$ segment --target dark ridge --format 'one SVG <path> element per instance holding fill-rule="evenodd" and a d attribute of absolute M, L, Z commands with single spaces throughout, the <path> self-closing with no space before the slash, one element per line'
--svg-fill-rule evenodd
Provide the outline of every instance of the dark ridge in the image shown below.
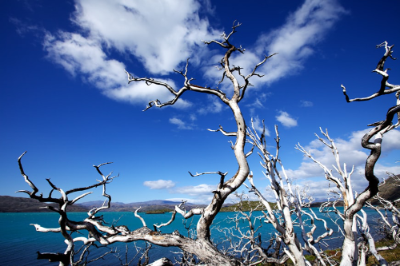
<path fill-rule="evenodd" d="M 0 212 L 51 212 L 51 210 L 47 209 L 46 206 L 52 206 L 58 208 L 58 204 L 46 204 L 30 198 L 19 197 L 5 196 L 0 196 Z M 90 209 L 83 206 L 77 205 L 67 206 L 67 210 L 70 212 L 86 212 Z"/>

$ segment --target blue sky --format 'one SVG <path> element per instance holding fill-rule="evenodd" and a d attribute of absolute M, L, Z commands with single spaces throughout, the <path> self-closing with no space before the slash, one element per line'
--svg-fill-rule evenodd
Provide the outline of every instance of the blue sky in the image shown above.
<path fill-rule="evenodd" d="M 279 53 L 258 70 L 266 76 L 252 79 L 254 85 L 241 103 L 242 112 L 249 123 L 252 116 L 258 124 L 263 118 L 270 133 L 269 143 L 273 152 L 274 124 L 279 125 L 282 148 L 280 154 L 286 169 L 297 185 L 308 185 L 312 196 L 323 199 L 328 188 L 321 169 L 293 148 L 298 142 L 312 151 L 316 158 L 330 166 L 334 159 L 315 139 L 314 133 L 326 127 L 339 146 L 343 163 L 355 166 L 354 187 L 359 192 L 364 189 L 363 168 L 367 152 L 360 147 L 360 139 L 368 124 L 382 120 L 388 108 L 396 104 L 394 95 L 384 96 L 369 102 L 346 103 L 340 85 L 346 85 L 350 98 L 367 96 L 379 90 L 380 76 L 372 72 L 385 50 L 374 46 L 386 40 L 391 44 L 400 45 L 400 3 L 396 1 L 246 1 L 197 1 L 193 0 L 149 1 L 100 1 L 89 0 L 61 1 L 39 0 L 26 1 L 4 0 L 0 4 L 1 34 L 3 40 L 0 44 L 2 70 L 0 108 L 1 137 L 0 142 L 0 195 L 23 196 L 14 192 L 28 187 L 19 173 L 17 158 L 23 151 L 29 151 L 23 159 L 26 173 L 44 194 L 50 190 L 45 178 L 65 189 L 93 184 L 99 177 L 92 165 L 110 161 L 114 163 L 103 168 L 104 173 L 120 174 L 107 188 L 114 201 L 133 202 L 157 199 L 187 199 L 192 202 L 203 203 L 208 202 L 220 176 L 206 175 L 194 178 L 187 173 L 217 171 L 235 173 L 237 165 L 226 136 L 208 131 L 221 125 L 227 130 L 235 130 L 235 125 L 231 113 L 220 101 L 210 96 L 187 92 L 175 106 L 141 112 L 149 100 L 166 100 L 171 97 L 163 87 L 128 84 L 124 69 L 139 77 L 153 77 L 170 82 L 178 89 L 183 83 L 182 77 L 172 71 L 182 69 L 186 60 L 190 57 L 189 76 L 195 78 L 194 84 L 215 87 L 222 74 L 215 69 L 224 51 L 215 45 L 204 46 L 203 40 L 218 39 L 222 31 L 229 33 L 234 20 L 243 24 L 232 38 L 232 43 L 244 46 L 246 53 L 232 57 L 232 64 L 242 66 L 247 72 L 267 54 Z M 400 134 L 398 130 L 385 136 L 383 145 L 384 153 L 377 167 L 377 176 L 385 178 L 385 171 L 400 173 Z M 258 157 L 255 153 L 248 161 L 260 188 L 269 186 L 259 167 Z M 389 60 L 390 82 L 398 85 L 400 65 L 398 61 Z M 101 190 L 96 188 L 86 200 L 101 200 Z M 232 90 L 227 82 L 219 87 L 228 93 Z M 395 45 L 394 57 L 400 56 Z"/>

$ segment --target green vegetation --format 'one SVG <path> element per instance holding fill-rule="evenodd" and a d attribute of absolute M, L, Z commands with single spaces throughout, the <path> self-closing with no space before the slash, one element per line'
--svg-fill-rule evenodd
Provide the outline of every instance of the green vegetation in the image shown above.
<path fill-rule="evenodd" d="M 169 209 L 163 208 L 165 209 L 159 209 L 151 210 L 144 212 L 147 214 L 161 214 L 169 212 L 173 211 L 171 210 L 173 209 Z"/>
<path fill-rule="evenodd" d="M 241 209 L 243 211 L 250 211 L 250 209 L 256 210 L 258 211 L 265 210 L 265 207 L 258 201 L 244 201 L 241 203 L 233 204 L 233 205 L 225 207 L 222 207 L 220 211 L 223 212 L 233 212 L 237 211 Z M 276 206 L 276 203 L 270 203 L 272 209 L 273 207 L 273 210 Z M 241 208 L 240 206 L 241 204 Z"/>
<path fill-rule="evenodd" d="M 377 252 L 389 263 L 397 261 L 400 261 L 400 246 L 397 246 L 397 247 L 391 250 L 388 250 Z M 324 251 L 325 254 L 331 257 L 331 259 L 335 261 L 338 265 L 340 263 L 341 253 L 341 249 L 336 249 L 334 250 L 328 250 Z M 394 242 L 393 240 L 387 239 L 383 239 L 381 240 L 376 242 L 376 247 L 389 246 L 391 246 Z M 379 263 L 373 255 L 370 255 L 366 264 L 366 266 L 370 266 L 379 265 Z M 306 259 L 310 261 L 312 265 L 315 261 L 315 256 L 311 255 L 305 255 Z M 265 264 L 260 264 L 257 266 L 269 266 L 276 265 L 278 264 L 269 263 Z M 292 261 L 290 259 L 283 265 L 294 265 Z"/>

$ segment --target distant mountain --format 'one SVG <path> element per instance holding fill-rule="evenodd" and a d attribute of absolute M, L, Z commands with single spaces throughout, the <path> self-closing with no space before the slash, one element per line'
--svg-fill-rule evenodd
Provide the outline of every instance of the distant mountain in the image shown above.
<path fill-rule="evenodd" d="M 400 175 L 396 175 L 398 176 L 392 176 L 384 181 L 386 182 L 380 186 L 379 187 L 379 195 L 385 199 L 390 200 L 388 201 L 393 201 L 400 198 Z M 371 203 L 375 205 L 375 204 L 379 204 L 379 200 L 372 200 Z"/>
<path fill-rule="evenodd" d="M 30 198 L 19 197 L 5 196 L 0 196 L 0 212 L 50 212 L 52 211 L 44 207 L 50 205 L 54 207 L 58 208 L 58 204 L 46 204 Z M 67 206 L 67 210 L 71 212 L 86 212 L 90 209 L 77 205 Z"/>
<path fill-rule="evenodd" d="M 150 200 L 152 201 L 136 202 L 130 203 L 112 202 L 110 209 L 102 210 L 108 212 L 130 212 L 134 211 L 141 206 L 140 212 L 150 212 L 155 213 L 159 212 L 172 211 L 175 205 L 181 204 L 178 202 L 163 200 Z M 49 212 L 48 208 L 42 208 L 49 204 L 39 202 L 33 199 L 29 198 L 6 196 L 0 196 L 0 212 Z M 400 175 L 394 176 L 387 179 L 385 183 L 379 187 L 379 194 L 384 198 L 393 201 L 400 198 Z M 94 201 L 84 202 L 70 206 L 68 206 L 68 211 L 73 212 L 86 212 L 93 208 L 101 207 L 104 201 Z M 237 204 L 225 204 L 221 211 L 234 211 Z M 187 203 L 184 206 L 186 210 L 198 207 L 204 207 L 207 205 L 199 205 Z M 319 207 L 323 202 L 318 202 L 311 204 L 311 207 Z M 251 202 L 250 206 L 246 208 L 255 207 L 257 202 Z M 372 204 L 379 204 L 378 200 L 371 200 Z M 343 202 L 339 202 L 336 206 L 343 206 Z M 57 207 L 54 203 L 50 205 Z"/>
<path fill-rule="evenodd" d="M 379 186 L 379 195 L 383 198 L 392 202 L 400 198 L 400 175 L 396 175 L 394 176 L 389 177 L 391 178 L 386 179 L 385 183 Z M 311 207 L 320 207 L 323 202 L 315 202 L 311 204 Z M 374 205 L 380 205 L 379 201 L 374 199 L 370 199 L 369 201 Z M 343 201 L 341 201 L 336 204 L 336 206 L 344 206 L 344 205 Z"/>
<path fill-rule="evenodd" d="M 43 203 L 33 199 L 29 198 L 6 196 L 0 196 L 0 212 L 47 212 L 52 211 L 44 207 L 50 205 L 55 207 L 59 207 L 55 204 L 49 204 Z M 150 201 L 129 203 L 113 202 L 111 204 L 111 208 L 102 210 L 108 212 L 131 212 L 136 210 L 137 208 L 142 207 L 138 212 L 156 212 L 160 210 L 167 211 L 172 211 L 174 208 L 174 206 L 180 204 L 180 202 L 176 202 L 163 200 L 154 200 Z M 103 205 L 103 201 L 93 201 L 85 202 L 68 206 L 68 211 L 73 212 L 86 212 L 93 208 L 99 207 Z M 203 207 L 206 205 L 197 205 L 189 203 L 185 203 L 185 208 L 189 210 L 196 207 Z"/>
<path fill-rule="evenodd" d="M 131 203 L 111 202 L 111 208 L 102 211 L 109 212 L 125 212 L 134 211 L 141 206 L 140 212 L 154 212 L 159 210 L 168 211 L 174 211 L 174 206 L 180 204 L 181 202 L 168 201 L 164 200 L 150 200 L 152 201 L 136 202 Z M 91 201 L 85 202 L 79 204 L 89 209 L 97 207 L 102 206 L 103 201 Z M 189 203 L 185 203 L 185 209 L 189 210 L 196 207 L 203 207 L 207 205 L 198 205 Z"/>
<path fill-rule="evenodd" d="M 139 202 L 128 203 L 116 202 L 112 202 L 112 205 L 119 206 L 125 206 L 130 205 L 139 206 L 158 205 L 177 205 L 181 203 L 182 202 L 178 202 L 163 200 L 153 200 L 149 201 Z M 91 201 L 79 203 L 80 205 L 87 206 L 100 206 L 102 205 L 104 201 L 99 200 L 97 201 Z M 194 204 L 188 203 L 184 204 L 187 205 L 192 205 Z"/>

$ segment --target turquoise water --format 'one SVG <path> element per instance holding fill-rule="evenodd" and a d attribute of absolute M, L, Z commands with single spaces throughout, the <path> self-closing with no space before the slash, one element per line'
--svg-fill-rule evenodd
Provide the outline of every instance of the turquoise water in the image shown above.
<path fill-rule="evenodd" d="M 64 252 L 66 246 L 64 242 L 64 238 L 58 233 L 44 233 L 36 232 L 34 228 L 31 224 L 36 223 L 44 227 L 58 227 L 58 214 L 54 213 L 0 213 L 0 265 L 58 265 L 44 260 L 36 260 L 36 252 Z M 111 223 L 119 219 L 117 225 L 126 225 L 131 231 L 142 226 L 141 221 L 130 212 L 122 213 L 107 212 L 103 214 L 106 222 Z M 175 255 L 171 252 L 179 250 L 175 248 L 164 248 L 153 245 L 150 254 L 151 261 L 166 255 L 172 260 Z M 167 214 L 141 214 L 150 229 L 154 223 L 168 222 L 172 215 Z M 169 233 L 178 230 L 182 235 L 187 236 L 187 232 L 181 219 L 177 214 L 177 218 L 170 226 L 161 228 L 163 233 Z M 214 221 L 213 226 L 230 227 L 234 225 L 226 221 L 226 217 L 232 217 L 235 213 L 219 213 Z M 92 265 L 119 265 L 118 259 L 114 255 L 110 254 L 107 259 L 94 262 Z M 260 231 L 267 245 L 268 236 L 275 231 L 271 225 L 265 223 Z M 372 209 L 366 212 L 370 215 L 368 220 L 371 228 L 377 223 L 377 215 Z M 69 219 L 78 221 L 87 217 L 87 213 L 69 213 Z M 221 243 L 224 236 L 216 230 L 212 230 L 212 235 L 215 243 Z M 341 245 L 342 238 L 336 238 L 328 242 L 331 248 L 335 248 Z M 126 243 L 121 244 L 115 244 L 110 247 L 117 248 L 125 254 Z M 317 236 L 325 231 L 322 226 L 322 223 L 317 222 L 318 228 L 313 236 Z M 132 257 L 134 253 L 133 243 L 127 243 L 130 250 L 128 254 Z M 105 250 L 101 249 L 95 250 L 90 254 L 102 254 Z M 199 217 L 194 217 L 191 229 L 195 227 Z M 328 226 L 337 231 L 337 227 L 330 221 Z M 241 222 L 240 226 L 245 227 L 247 223 Z M 188 226 L 192 219 L 187 220 Z M 337 232 L 335 236 L 341 236 Z M 262 215 L 260 211 L 257 215 Z M 143 242 L 138 245 L 144 245 Z"/>

